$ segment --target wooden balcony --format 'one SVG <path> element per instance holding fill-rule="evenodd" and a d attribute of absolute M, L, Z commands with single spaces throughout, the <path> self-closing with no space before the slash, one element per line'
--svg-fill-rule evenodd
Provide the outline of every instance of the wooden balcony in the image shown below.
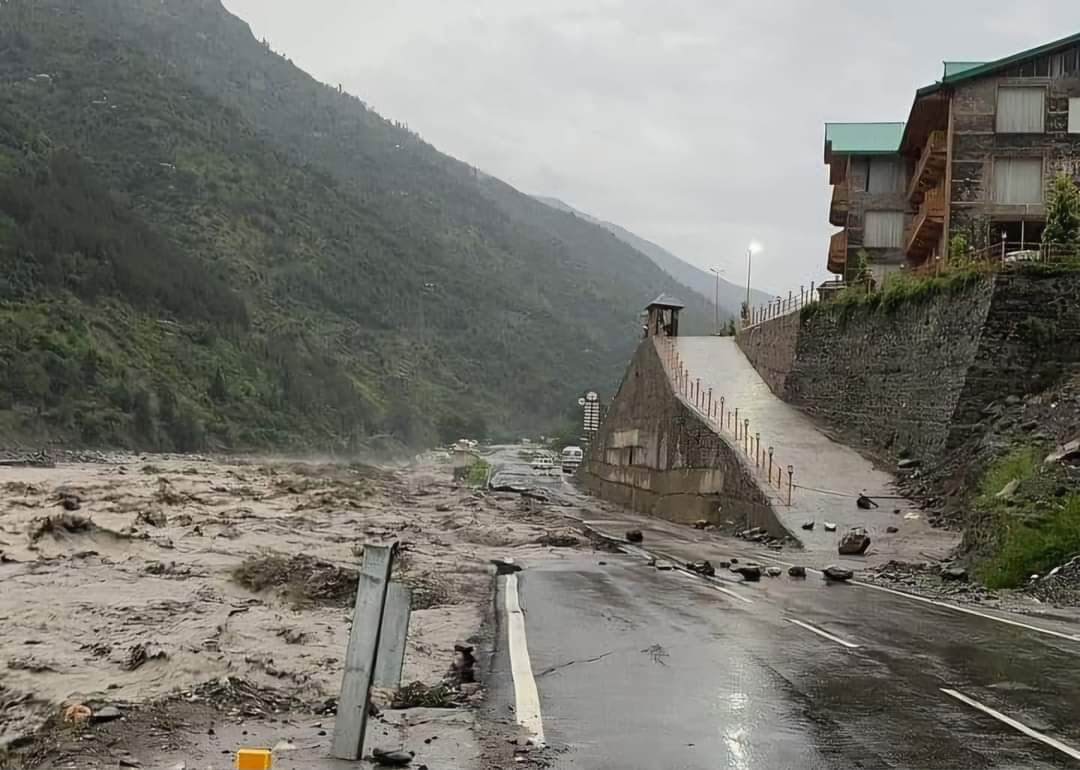
<path fill-rule="evenodd" d="M 834 234 L 831 238 L 828 253 L 827 268 L 830 272 L 842 275 L 845 269 L 847 256 L 847 231 L 845 230 Z"/>
<path fill-rule="evenodd" d="M 938 130 L 930 133 L 916 166 L 908 187 L 907 196 L 909 200 L 916 204 L 920 203 L 927 190 L 935 186 L 943 177 L 947 161 L 947 152 L 946 131 Z"/>
<path fill-rule="evenodd" d="M 847 225 L 847 217 L 849 205 L 849 186 L 846 181 L 833 187 L 829 216 L 829 222 L 833 225 L 843 227 Z"/>
<path fill-rule="evenodd" d="M 905 239 L 907 256 L 917 262 L 926 258 L 937 244 L 943 229 L 947 203 L 944 186 L 940 185 L 926 192 L 917 212 L 907 230 Z"/>

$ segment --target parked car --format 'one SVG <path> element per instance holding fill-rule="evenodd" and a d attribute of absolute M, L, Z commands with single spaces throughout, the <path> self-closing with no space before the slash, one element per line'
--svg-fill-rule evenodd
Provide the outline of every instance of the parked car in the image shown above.
<path fill-rule="evenodd" d="M 563 473 L 575 473 L 583 460 L 583 451 L 580 447 L 574 446 L 568 446 L 562 450 L 561 461 Z"/>
<path fill-rule="evenodd" d="M 549 474 L 553 472 L 555 468 L 555 459 L 552 453 L 546 452 L 538 452 L 532 461 L 531 466 L 533 470 L 543 474 Z"/>

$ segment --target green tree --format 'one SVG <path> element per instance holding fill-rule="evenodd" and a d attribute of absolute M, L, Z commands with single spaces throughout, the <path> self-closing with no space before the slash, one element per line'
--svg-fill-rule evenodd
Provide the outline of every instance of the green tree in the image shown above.
<path fill-rule="evenodd" d="M 1048 201 L 1046 226 L 1043 232 L 1043 245 L 1049 247 L 1064 247 L 1068 250 L 1074 250 L 1080 243 L 1080 191 L 1071 176 L 1063 172 L 1057 175 Z"/>
<path fill-rule="evenodd" d="M 212 401 L 218 404 L 222 404 L 228 400 L 229 396 L 227 385 L 223 371 L 220 366 L 216 371 L 211 383 L 208 394 Z"/>

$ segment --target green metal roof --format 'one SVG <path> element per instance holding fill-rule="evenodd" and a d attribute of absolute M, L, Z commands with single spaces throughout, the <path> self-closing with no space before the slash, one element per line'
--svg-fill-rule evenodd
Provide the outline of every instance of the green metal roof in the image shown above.
<path fill-rule="evenodd" d="M 982 63 L 968 62 L 946 62 L 943 80 L 918 89 L 917 97 L 934 93 L 944 86 L 994 73 L 1028 59 L 1043 55 L 1075 44 L 1080 43 L 1080 32 L 997 60 Z M 950 69 L 950 65 L 959 65 L 959 69 Z"/>
<path fill-rule="evenodd" d="M 944 79 L 954 77 L 966 71 L 986 64 L 986 62 L 976 62 L 944 61 Z"/>
<path fill-rule="evenodd" d="M 878 154 L 890 154 L 898 152 L 905 124 L 901 122 L 889 123 L 826 123 L 825 128 L 826 153 L 867 155 Z"/>

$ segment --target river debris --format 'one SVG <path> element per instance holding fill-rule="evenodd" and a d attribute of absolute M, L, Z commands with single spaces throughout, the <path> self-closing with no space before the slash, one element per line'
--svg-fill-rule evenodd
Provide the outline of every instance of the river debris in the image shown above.
<path fill-rule="evenodd" d="M 249 558 L 233 571 L 232 576 L 235 582 L 257 593 L 269 589 L 277 589 L 297 607 L 314 605 L 348 607 L 354 603 L 359 573 L 355 570 L 344 568 L 305 554 L 286 557 L 278 554 L 269 555 Z"/>

